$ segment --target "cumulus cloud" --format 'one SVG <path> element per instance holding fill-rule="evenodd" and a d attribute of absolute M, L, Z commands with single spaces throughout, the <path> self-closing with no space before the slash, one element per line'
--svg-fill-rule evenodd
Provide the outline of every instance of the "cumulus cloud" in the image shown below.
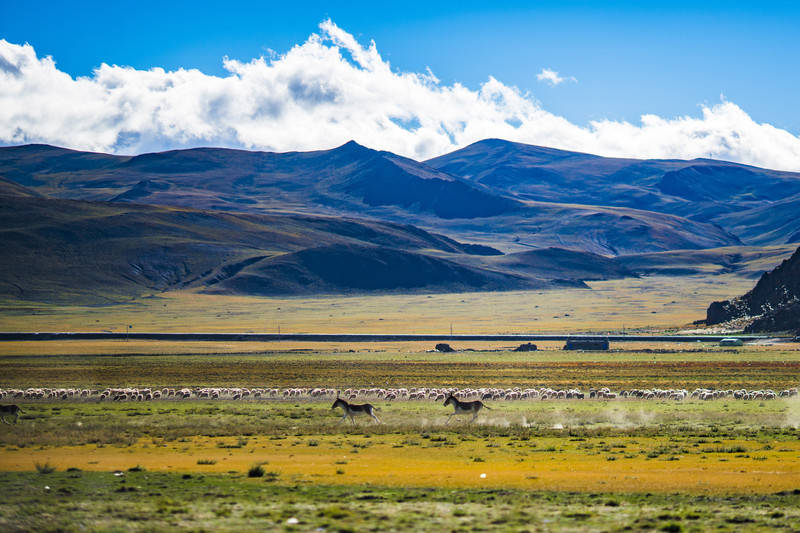
<path fill-rule="evenodd" d="M 43 142 L 78 149 L 130 154 L 193 146 L 219 146 L 281 151 L 331 148 L 352 139 L 373 148 L 389 150 L 416 159 L 430 158 L 490 137 L 612 156 L 675 158 L 714 157 L 774 168 L 800 170 L 800 139 L 785 130 L 757 122 L 734 103 L 725 101 L 700 108 L 700 115 L 672 118 L 644 115 L 639 123 L 602 120 L 579 126 L 542 108 L 533 96 L 492 77 L 475 89 L 457 83 L 445 85 L 430 72 L 398 72 L 381 56 L 374 41 L 365 46 L 330 20 L 321 23 L 319 31 L 284 54 L 244 62 L 224 58 L 225 76 L 212 76 L 195 69 L 162 70 L 137 70 L 131 67 L 102 64 L 90 76 L 74 78 L 59 70 L 53 57 L 38 57 L 33 47 L 0 41 L 0 144 Z"/>
<path fill-rule="evenodd" d="M 566 81 L 578 82 L 575 77 L 561 77 L 558 72 L 547 68 L 543 68 L 539 74 L 537 74 L 537 80 L 546 82 L 552 86 L 556 86 Z"/>

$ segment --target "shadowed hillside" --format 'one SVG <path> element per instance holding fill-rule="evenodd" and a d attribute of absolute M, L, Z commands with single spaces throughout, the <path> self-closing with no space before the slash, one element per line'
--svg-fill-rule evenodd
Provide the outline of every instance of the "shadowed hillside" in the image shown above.
<path fill-rule="evenodd" d="M 356 211 L 365 207 L 393 206 L 445 218 L 469 218 L 490 216 L 509 211 L 521 205 L 516 201 L 481 190 L 433 168 L 390 153 L 371 150 L 352 141 L 336 149 L 311 152 L 276 153 L 210 148 L 179 150 L 126 157 L 87 153 L 40 145 L 0 148 L 0 175 L 23 185 L 39 189 L 46 195 L 61 198 L 143 203 L 223 210 L 287 209 L 319 206 L 333 213 Z"/>
<path fill-rule="evenodd" d="M 685 217 L 694 221 L 716 223 L 748 244 L 783 244 L 800 231 L 800 220 L 796 199 L 800 193 L 800 174 L 770 170 L 728 162 L 706 159 L 684 160 L 646 160 L 611 158 L 509 142 L 497 139 L 488 139 L 473 144 L 463 149 L 426 161 L 428 165 L 486 187 L 498 194 L 545 202 L 573 203 L 619 207 L 630 207 Z M 767 207 L 772 203 L 786 201 L 793 197 L 794 204 L 778 211 Z M 758 229 L 748 230 L 750 224 L 741 218 L 743 211 L 752 213 L 752 221 L 759 221 Z"/>
<path fill-rule="evenodd" d="M 449 292 L 543 288 L 548 284 L 532 276 L 527 277 L 460 265 L 456 261 L 396 249 L 367 246 L 336 244 L 262 259 L 246 266 L 242 271 L 206 291 L 217 293 L 242 293 L 260 295 L 301 294 L 326 294 L 373 291 L 410 291 L 428 288 Z"/>
<path fill-rule="evenodd" d="M 38 195 L 28 188 L 11 181 L 0 179 L 0 196 L 13 197 L 34 197 Z"/>
<path fill-rule="evenodd" d="M 547 248 L 532 251 L 509 254 L 492 259 L 492 263 L 498 268 L 502 268 L 539 277 L 551 275 L 557 272 L 561 279 L 589 281 L 607 279 L 616 279 L 628 277 L 637 277 L 635 273 L 613 259 L 596 254 L 557 248 Z"/>
<path fill-rule="evenodd" d="M 546 288 L 553 285 L 583 286 L 580 279 L 603 279 L 608 273 L 602 268 L 594 269 L 595 258 L 587 257 L 585 268 L 574 268 L 567 277 L 544 268 L 524 270 L 498 262 L 503 256 L 489 247 L 466 244 L 410 226 L 383 222 L 289 214 L 255 215 L 129 204 L 89 202 L 0 195 L 0 245 L 5 252 L 0 256 L 0 296 L 35 301 L 104 303 L 158 291 L 188 289 L 230 294 L 292 295 L 297 294 L 425 291 L 430 292 Z"/>
<path fill-rule="evenodd" d="M 790 258 L 785 260 L 773 270 L 763 274 L 754 288 L 743 296 L 730 300 L 712 303 L 708 308 L 706 323 L 711 325 L 745 317 L 756 318 L 746 329 L 747 332 L 770 331 L 800 331 L 800 247 Z"/>
<path fill-rule="evenodd" d="M 620 256 L 613 259 L 617 263 L 641 275 L 666 275 L 677 276 L 709 274 L 713 275 L 734 273 L 742 277 L 757 278 L 794 252 L 795 247 L 791 245 L 776 245 L 765 247 L 752 247 L 742 246 L 706 249 L 702 250 L 675 250 L 664 252 Z"/>

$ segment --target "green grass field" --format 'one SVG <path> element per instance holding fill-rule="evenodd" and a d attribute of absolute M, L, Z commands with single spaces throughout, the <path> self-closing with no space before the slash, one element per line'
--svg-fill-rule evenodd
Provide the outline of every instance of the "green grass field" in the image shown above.
<path fill-rule="evenodd" d="M 739 496 L 714 496 L 679 494 L 524 491 L 497 489 L 468 489 L 394 488 L 364 485 L 283 484 L 267 478 L 249 478 L 242 472 L 230 474 L 179 474 L 156 472 L 128 472 L 119 478 L 110 473 L 72 471 L 43 474 L 26 472 L 0 475 L 0 489 L 4 495 L 0 508 L 0 527 L 4 531 L 229 531 L 470 531 L 483 530 L 522 531 L 560 530 L 581 531 L 734 531 L 793 530 L 800 519 L 800 495 L 794 491 L 755 498 Z"/>

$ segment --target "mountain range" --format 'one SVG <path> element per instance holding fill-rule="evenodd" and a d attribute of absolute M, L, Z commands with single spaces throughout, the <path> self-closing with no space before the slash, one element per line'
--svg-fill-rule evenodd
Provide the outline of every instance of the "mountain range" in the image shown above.
<path fill-rule="evenodd" d="M 192 287 L 203 291 L 255 294 L 294 294 L 426 290 L 438 291 L 528 289 L 658 272 L 678 275 L 708 271 L 708 264 L 757 276 L 764 256 L 776 262 L 790 253 L 800 236 L 800 175 L 714 160 L 652 160 L 618 159 L 489 139 L 423 163 L 351 142 L 331 150 L 281 153 L 202 148 L 129 156 L 81 152 L 41 144 L 0 148 L 0 244 L 5 248 L 0 294 L 26 299 L 113 298 L 149 291 Z"/>

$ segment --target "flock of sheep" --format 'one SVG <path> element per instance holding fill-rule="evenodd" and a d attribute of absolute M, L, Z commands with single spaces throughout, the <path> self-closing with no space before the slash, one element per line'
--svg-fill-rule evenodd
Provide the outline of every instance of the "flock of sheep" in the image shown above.
<path fill-rule="evenodd" d="M 685 389 L 633 389 L 614 392 L 607 388 L 591 388 L 587 393 L 575 388 L 566 389 L 540 388 L 426 388 L 422 387 L 404 388 L 349 388 L 342 391 L 331 388 L 230 388 L 224 387 L 202 388 L 108 388 L 104 390 L 65 388 L 0 389 L 0 400 L 70 400 L 125 401 L 175 400 L 188 399 L 213 400 L 305 400 L 343 398 L 347 400 L 381 400 L 386 401 L 409 400 L 420 400 L 443 401 L 450 394 L 461 400 L 514 401 L 519 400 L 586 399 L 663 399 L 680 401 L 690 398 L 702 400 L 726 399 L 745 400 L 769 400 L 781 397 L 793 397 L 798 395 L 798 387 L 781 390 L 777 392 L 769 389 L 763 390 L 730 389 L 724 390 L 698 388 L 691 392 Z"/>

